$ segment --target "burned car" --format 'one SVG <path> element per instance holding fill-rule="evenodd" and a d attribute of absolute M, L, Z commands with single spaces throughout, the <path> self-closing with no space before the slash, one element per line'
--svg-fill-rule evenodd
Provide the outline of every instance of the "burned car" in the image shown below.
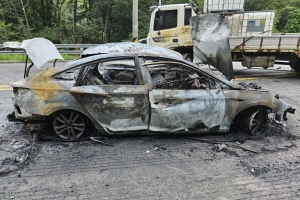
<path fill-rule="evenodd" d="M 183 59 L 178 53 L 158 47 L 152 47 L 144 44 L 134 43 L 110 43 L 93 47 L 84 51 L 80 59 L 68 62 L 59 67 L 52 67 L 35 75 L 10 84 L 13 88 L 13 99 L 15 118 L 19 120 L 36 121 L 46 121 L 50 124 L 55 134 L 61 138 L 68 140 L 73 140 L 80 137 L 87 131 L 89 126 L 93 126 L 102 133 L 113 134 L 146 134 L 228 132 L 232 123 L 239 123 L 252 134 L 257 135 L 266 128 L 269 112 L 275 112 L 278 120 L 286 119 L 286 112 L 294 113 L 294 109 L 288 104 L 266 91 L 244 89 L 240 86 L 225 79 L 209 70 L 202 69 L 190 62 Z"/>

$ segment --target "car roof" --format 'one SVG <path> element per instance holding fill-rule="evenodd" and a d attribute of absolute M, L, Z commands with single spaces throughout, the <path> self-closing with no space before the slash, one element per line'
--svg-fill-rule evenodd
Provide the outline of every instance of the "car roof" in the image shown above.
<path fill-rule="evenodd" d="M 181 59 L 183 59 L 182 55 L 179 53 L 175 51 L 169 49 L 161 48 L 163 47 L 151 46 L 146 44 L 130 42 L 118 42 L 114 43 L 109 43 L 103 44 L 88 48 L 82 52 L 81 56 L 84 57 L 100 54 L 114 54 L 118 53 L 123 54 L 135 54 L 141 56 L 162 56 L 170 58 Z"/>

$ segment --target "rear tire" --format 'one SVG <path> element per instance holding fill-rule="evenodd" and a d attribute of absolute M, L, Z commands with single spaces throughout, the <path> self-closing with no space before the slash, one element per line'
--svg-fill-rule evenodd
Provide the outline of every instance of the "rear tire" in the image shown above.
<path fill-rule="evenodd" d="M 80 113 L 73 111 L 64 111 L 59 113 L 54 117 L 53 122 L 53 128 L 56 135 L 63 139 L 70 141 L 77 139 L 85 132 L 87 128 L 87 124 L 85 119 Z"/>

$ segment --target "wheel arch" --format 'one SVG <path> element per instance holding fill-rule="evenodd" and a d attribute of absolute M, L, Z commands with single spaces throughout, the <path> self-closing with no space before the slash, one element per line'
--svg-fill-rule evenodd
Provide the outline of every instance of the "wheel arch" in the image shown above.
<path fill-rule="evenodd" d="M 248 114 L 256 110 L 263 109 L 271 110 L 275 109 L 268 105 L 249 105 L 249 106 L 245 108 L 235 115 L 234 119 L 231 121 L 235 121 L 238 117 L 244 116 L 242 115 Z"/>
<path fill-rule="evenodd" d="M 91 125 L 96 127 L 96 123 L 94 122 L 93 118 L 91 118 L 88 114 L 77 109 L 74 109 L 70 108 L 68 109 L 58 109 L 51 113 L 47 118 L 52 121 L 56 115 L 57 116 L 60 112 L 61 113 L 65 111 L 73 111 L 78 113 L 86 119 L 84 120 L 87 120 L 88 125 Z"/>

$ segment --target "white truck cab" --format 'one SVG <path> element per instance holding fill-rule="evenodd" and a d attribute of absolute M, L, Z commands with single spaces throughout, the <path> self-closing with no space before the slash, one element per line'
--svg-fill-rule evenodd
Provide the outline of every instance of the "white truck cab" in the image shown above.
<path fill-rule="evenodd" d="M 243 11 L 244 0 L 228 0 L 224 1 L 216 0 L 204 0 L 203 10 L 202 14 L 217 13 L 227 17 L 230 28 L 229 42 L 233 61 L 240 61 L 244 67 L 250 68 L 255 67 L 261 67 L 266 68 L 274 66 L 275 60 L 287 60 L 291 67 L 296 71 L 300 73 L 300 34 L 273 34 L 272 31 L 275 15 L 275 11 Z M 149 32 L 146 40 L 148 45 L 158 46 L 174 50 L 182 54 L 185 59 L 192 61 L 194 57 L 192 32 L 190 24 L 190 18 L 196 15 L 190 4 L 171 4 L 173 5 L 154 6 L 150 8 L 151 16 Z M 279 61 L 278 63 L 283 63 Z"/>
<path fill-rule="evenodd" d="M 168 5 L 151 7 L 151 16 L 150 27 L 147 39 L 147 44 L 155 46 L 158 46 L 170 49 L 179 48 L 189 47 L 193 46 L 191 34 L 190 21 L 191 16 L 195 16 L 195 13 L 189 4 L 175 4 L 173 5 Z M 192 48 L 190 52 L 192 54 Z"/>

